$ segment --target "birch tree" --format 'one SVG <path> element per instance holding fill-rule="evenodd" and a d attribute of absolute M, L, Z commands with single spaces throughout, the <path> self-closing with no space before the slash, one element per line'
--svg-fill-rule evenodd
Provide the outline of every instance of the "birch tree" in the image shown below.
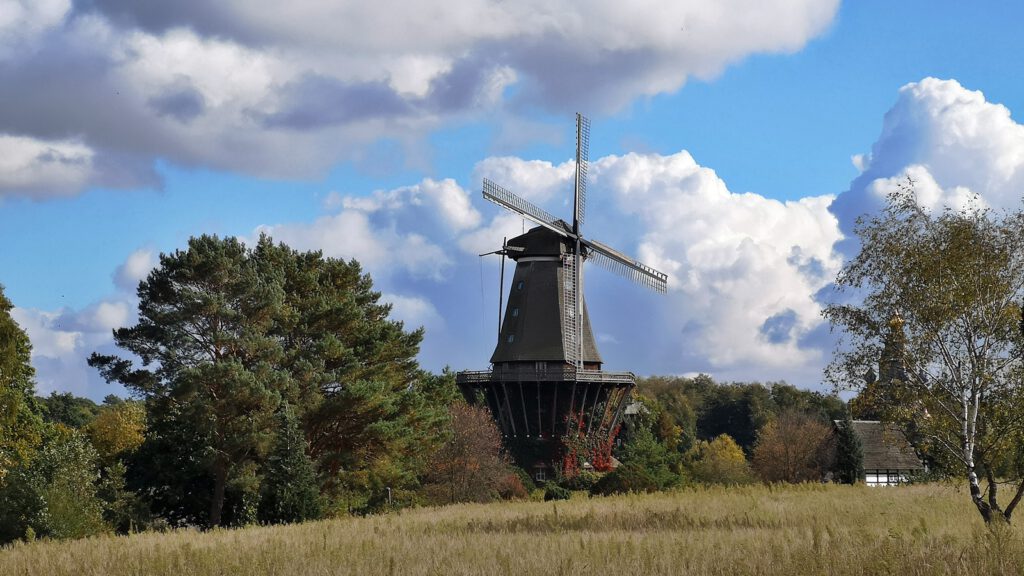
<path fill-rule="evenodd" d="M 1024 421 L 1021 354 L 1022 347 L 1021 304 L 1024 291 L 1024 212 L 996 213 L 977 202 L 963 210 L 927 211 L 917 203 L 913 183 L 909 180 L 890 196 L 886 209 L 875 217 L 859 219 L 856 231 L 861 243 L 860 253 L 843 267 L 836 281 L 839 303 L 828 306 L 823 315 L 843 334 L 826 376 L 838 387 L 855 390 L 885 420 L 900 426 L 922 454 L 940 462 L 966 481 L 973 504 L 986 522 L 1009 520 L 1024 494 Z"/>

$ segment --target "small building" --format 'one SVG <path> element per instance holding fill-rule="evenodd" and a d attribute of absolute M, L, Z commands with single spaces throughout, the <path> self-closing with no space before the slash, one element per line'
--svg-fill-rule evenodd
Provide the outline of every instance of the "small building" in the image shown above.
<path fill-rule="evenodd" d="M 906 482 L 911 475 L 925 472 L 926 468 L 902 432 L 894 426 L 884 424 L 878 421 L 852 420 L 854 431 L 861 441 L 862 446 L 865 481 L 868 486 L 891 486 Z M 835 425 L 840 426 L 842 421 L 837 421 Z"/>

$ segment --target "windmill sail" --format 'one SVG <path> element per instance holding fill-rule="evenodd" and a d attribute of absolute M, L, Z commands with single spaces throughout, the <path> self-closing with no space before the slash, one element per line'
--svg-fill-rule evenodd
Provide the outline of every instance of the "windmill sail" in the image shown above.
<path fill-rule="evenodd" d="M 563 272 L 563 304 L 562 308 L 563 318 L 563 348 L 566 362 L 576 365 L 581 361 L 580 347 L 581 335 L 578 326 L 578 288 L 575 283 L 578 278 L 578 263 L 575 255 L 568 254 L 564 256 Z"/>
<path fill-rule="evenodd" d="M 576 176 L 574 202 L 574 233 L 579 234 L 585 217 L 587 177 L 589 160 L 589 142 L 590 124 L 589 120 L 581 114 L 577 114 L 577 140 L 576 163 Z"/>
<path fill-rule="evenodd" d="M 603 244 L 593 240 L 580 240 L 588 249 L 587 258 L 609 270 L 632 280 L 639 284 L 646 286 L 660 293 L 665 293 L 667 289 L 667 275 Z"/>
<path fill-rule="evenodd" d="M 558 219 L 537 206 L 489 180 L 485 178 L 483 182 L 483 194 L 484 198 L 511 211 L 519 214 L 563 236 L 567 235 L 563 227 L 558 224 Z"/>

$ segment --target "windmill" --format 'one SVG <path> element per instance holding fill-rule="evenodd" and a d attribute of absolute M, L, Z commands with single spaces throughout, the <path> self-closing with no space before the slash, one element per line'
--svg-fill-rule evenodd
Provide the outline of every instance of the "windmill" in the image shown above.
<path fill-rule="evenodd" d="M 573 421 L 590 439 L 607 439 L 615 429 L 625 403 L 636 381 L 632 373 L 603 371 L 590 324 L 583 292 L 583 263 L 591 261 L 662 294 L 666 291 L 668 276 L 608 246 L 584 236 L 589 138 L 589 121 L 579 113 L 576 118 L 576 164 L 571 225 L 490 180 L 484 178 L 482 197 L 539 225 L 521 235 L 504 242 L 501 249 L 493 252 L 516 260 L 516 269 L 489 371 L 467 371 L 457 374 L 457 382 L 467 399 L 488 404 L 519 464 L 544 471 L 555 459 L 552 440 L 565 435 Z"/>

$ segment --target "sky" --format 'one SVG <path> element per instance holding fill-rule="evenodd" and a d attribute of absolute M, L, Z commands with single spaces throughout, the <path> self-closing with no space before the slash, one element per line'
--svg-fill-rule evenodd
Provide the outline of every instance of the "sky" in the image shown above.
<path fill-rule="evenodd" d="M 355 2 L 235 0 L 144 3 L 127 0 L 0 0 L 0 281 L 32 343 L 38 393 L 66 391 L 96 399 L 127 391 L 104 381 L 84 362 L 91 352 L 113 353 L 112 330 L 135 323 L 135 287 L 166 253 L 186 247 L 189 237 L 207 233 L 253 240 L 262 232 L 293 247 L 360 261 L 398 320 L 426 331 L 418 360 L 429 369 L 485 369 L 497 336 L 499 260 L 488 253 L 529 225 L 480 198 L 484 176 L 565 219 L 571 211 L 575 111 L 592 119 L 586 234 L 669 274 L 669 293 L 658 295 L 598 268 L 586 269 L 586 298 L 605 368 L 647 375 L 709 374 L 721 381 L 786 381 L 806 389 L 827 390 L 822 373 L 836 342 L 821 314 L 837 271 L 857 251 L 852 226 L 858 215 L 877 211 L 887 191 L 909 175 L 917 182 L 919 202 L 932 209 L 961 205 L 973 195 L 995 209 L 1019 209 L 1024 185 L 1024 129 L 1012 114 L 1024 108 L 1022 8 L 1015 3 L 906 0 L 537 1 L 445 0 Z"/>

